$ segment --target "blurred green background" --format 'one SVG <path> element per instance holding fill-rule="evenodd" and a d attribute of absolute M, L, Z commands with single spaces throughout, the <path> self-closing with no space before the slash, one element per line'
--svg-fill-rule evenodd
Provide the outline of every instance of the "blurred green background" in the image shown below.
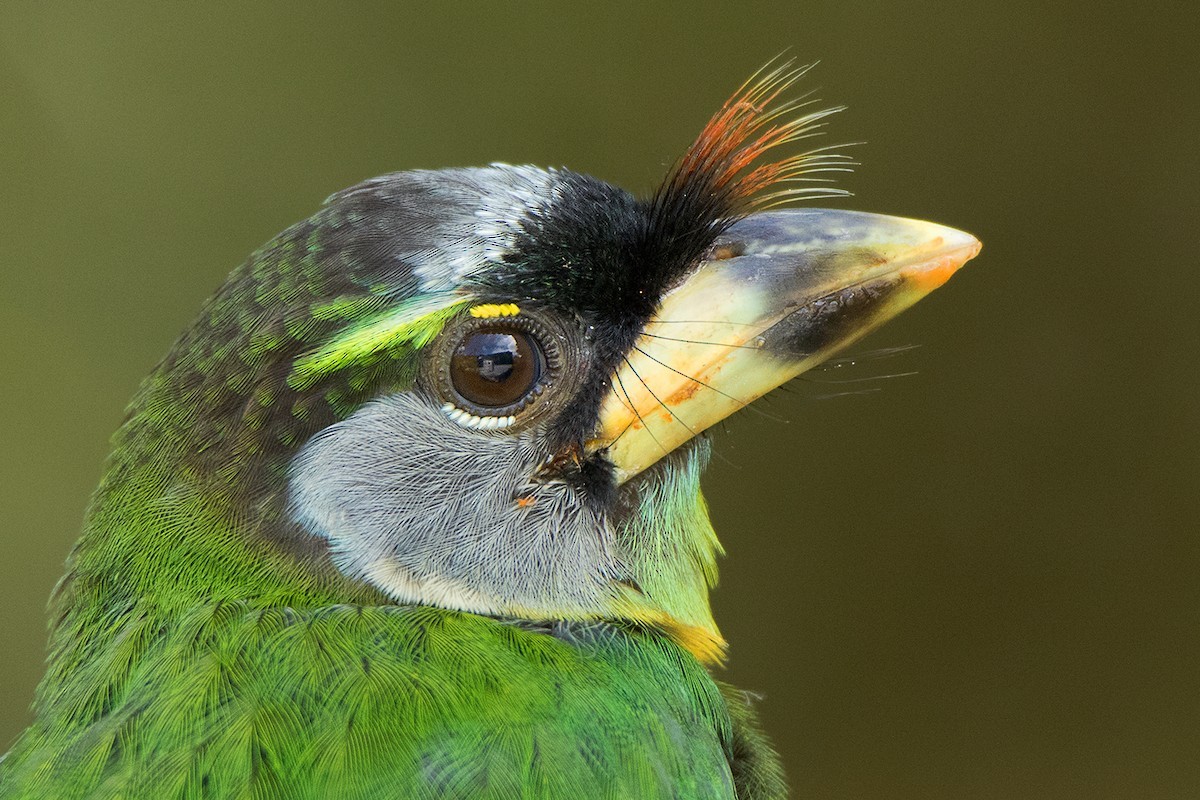
<path fill-rule="evenodd" d="M 1117 13 L 1086 2 L 629 4 L 303 4 L 5 3 L 0 6 L 0 318 L 2 429 L 0 752 L 24 724 L 44 653 L 45 603 L 73 539 L 126 399 L 229 269 L 281 228 L 311 213 L 330 192 L 384 171 L 505 161 L 569 166 L 640 190 L 651 186 L 722 100 L 759 65 L 784 49 L 801 61 L 823 59 L 806 83 L 852 110 L 834 120 L 832 140 L 864 140 L 846 207 L 928 218 L 972 231 L 986 243 L 981 257 L 944 288 L 857 348 L 922 345 L 895 358 L 819 373 L 768 401 L 786 425 L 743 414 L 726 424 L 706 486 L 728 552 L 716 606 L 733 654 L 726 678 L 765 694 L 764 719 L 783 753 L 797 798 L 1200 798 L 1200 415 L 1197 403 L 1198 100 L 1194 10 L 1184 3 L 1134 4 Z"/>

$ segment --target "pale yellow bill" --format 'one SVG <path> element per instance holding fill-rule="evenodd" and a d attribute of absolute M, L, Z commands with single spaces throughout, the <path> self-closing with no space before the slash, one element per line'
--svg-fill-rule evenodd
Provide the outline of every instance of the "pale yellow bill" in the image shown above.
<path fill-rule="evenodd" d="M 612 390 L 602 405 L 599 430 L 588 449 L 605 451 L 624 482 L 708 427 L 790 379 L 824 361 L 944 283 L 960 267 L 979 252 L 982 244 L 968 233 L 927 222 L 859 212 L 813 209 L 762 212 L 737 223 L 687 279 L 665 295 L 660 308 L 613 379 Z"/>

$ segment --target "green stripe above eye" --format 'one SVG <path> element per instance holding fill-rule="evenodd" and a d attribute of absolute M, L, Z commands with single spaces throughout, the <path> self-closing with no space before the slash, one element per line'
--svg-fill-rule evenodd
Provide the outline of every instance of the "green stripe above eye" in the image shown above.
<path fill-rule="evenodd" d="M 429 344 L 441 331 L 447 321 L 459 311 L 461 307 L 472 302 L 472 298 L 454 294 L 429 294 L 411 298 L 379 315 L 350 326 L 319 348 L 297 359 L 287 382 L 294 389 L 301 390 L 310 386 L 323 377 L 376 355 L 402 348 L 417 350 Z"/>

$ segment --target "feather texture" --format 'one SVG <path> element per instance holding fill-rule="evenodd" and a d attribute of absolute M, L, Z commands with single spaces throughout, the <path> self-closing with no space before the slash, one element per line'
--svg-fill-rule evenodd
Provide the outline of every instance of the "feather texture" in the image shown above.
<path fill-rule="evenodd" d="M 338 605 L 318 609 L 258 608 L 232 601 L 203 606 L 167 619 L 144 607 L 131 609 L 66 680 L 42 700 L 41 716 L 4 762 L 0 790 L 5 798 L 339 798 L 346 799 L 419 798 L 782 798 L 778 765 L 752 744 L 757 734 L 745 696 L 724 692 L 689 654 L 653 630 L 619 624 L 554 623 L 540 626 L 430 608 Z"/>

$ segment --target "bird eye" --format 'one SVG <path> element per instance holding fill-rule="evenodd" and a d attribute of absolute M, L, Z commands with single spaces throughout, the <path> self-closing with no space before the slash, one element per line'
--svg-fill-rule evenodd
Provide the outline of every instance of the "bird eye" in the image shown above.
<path fill-rule="evenodd" d="M 507 410 L 523 401 L 539 384 L 545 365 L 545 354 L 539 342 L 530 332 L 502 327 L 483 329 L 472 332 L 463 338 L 451 357 L 449 376 L 454 390 L 465 400 L 483 410 Z"/>
<path fill-rule="evenodd" d="M 582 363 L 587 351 L 571 349 L 570 330 L 554 315 L 539 311 L 519 310 L 515 305 L 482 304 L 448 325 L 431 349 L 426 373 L 446 415 L 460 426 L 480 430 L 497 430 L 520 427 L 540 417 L 541 410 L 556 407 L 545 400 L 563 396 L 577 382 L 574 375 L 563 373 L 564 354 L 569 351 L 577 363 Z"/>

